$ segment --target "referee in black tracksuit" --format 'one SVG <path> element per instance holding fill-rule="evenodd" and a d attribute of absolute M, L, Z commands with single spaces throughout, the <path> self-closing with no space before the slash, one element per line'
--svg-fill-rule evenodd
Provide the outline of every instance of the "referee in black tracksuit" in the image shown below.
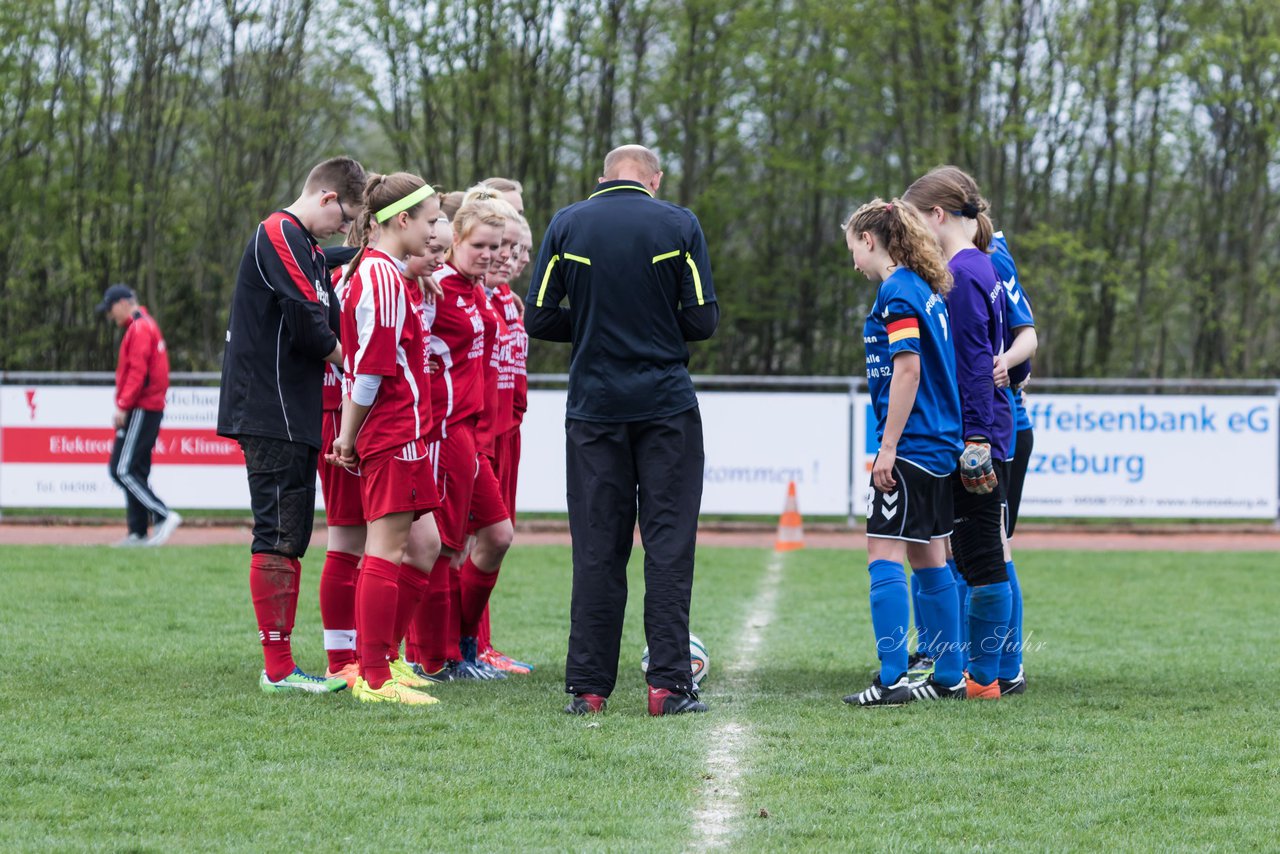
<path fill-rule="evenodd" d="M 565 711 L 580 714 L 601 711 L 615 684 L 627 591 L 626 572 L 637 515 L 645 554 L 645 631 L 650 650 L 648 709 L 654 715 L 704 711 L 691 676 L 688 622 L 704 464 L 702 427 L 696 395 L 687 370 L 687 342 L 709 339 L 719 319 L 705 237 L 693 212 L 655 198 L 662 175 L 656 155 L 641 146 L 624 146 L 609 153 L 598 188 L 589 198 L 558 211 L 544 236 L 527 301 L 526 328 L 531 337 L 572 343 L 566 420 L 568 509 L 573 547 L 573 590 L 565 691 L 575 696 Z"/>

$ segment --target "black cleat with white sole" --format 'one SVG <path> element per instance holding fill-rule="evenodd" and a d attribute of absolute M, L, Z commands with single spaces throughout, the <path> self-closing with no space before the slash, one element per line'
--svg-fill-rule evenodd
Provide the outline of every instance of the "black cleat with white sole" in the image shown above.
<path fill-rule="evenodd" d="M 946 686 L 938 682 L 931 675 L 924 679 L 910 684 L 910 692 L 913 700 L 921 701 L 944 700 L 952 699 L 957 700 L 966 700 L 966 684 L 963 678 L 954 686 Z"/>
<path fill-rule="evenodd" d="M 861 692 L 844 697 L 843 701 L 848 704 L 863 707 L 890 706 L 899 706 L 910 702 L 912 698 L 907 675 L 904 673 L 899 679 L 889 686 L 883 684 L 877 673 L 871 686 Z"/>
<path fill-rule="evenodd" d="M 1000 694 L 1002 697 L 1008 695 L 1025 693 L 1026 687 L 1026 680 L 1024 671 L 1021 666 L 1018 673 L 1013 679 L 998 679 Z"/>

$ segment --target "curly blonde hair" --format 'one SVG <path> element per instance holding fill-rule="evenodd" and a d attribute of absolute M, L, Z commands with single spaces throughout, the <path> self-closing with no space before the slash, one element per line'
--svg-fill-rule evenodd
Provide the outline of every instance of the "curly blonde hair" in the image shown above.
<path fill-rule="evenodd" d="M 844 233 L 856 236 L 866 233 L 872 234 L 895 262 L 915 272 L 928 284 L 933 292 L 944 296 L 952 288 L 953 279 L 936 239 L 916 209 L 897 197 L 888 202 L 879 197 L 859 207 L 844 224 Z"/>

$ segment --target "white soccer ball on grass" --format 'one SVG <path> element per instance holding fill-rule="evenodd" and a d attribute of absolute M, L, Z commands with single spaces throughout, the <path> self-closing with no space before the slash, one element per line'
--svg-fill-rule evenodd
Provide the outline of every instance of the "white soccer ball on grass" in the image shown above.
<path fill-rule="evenodd" d="M 691 668 L 694 684 L 699 685 L 706 674 L 709 664 L 709 656 L 704 644 L 696 635 L 690 634 L 690 646 Z M 642 652 L 641 663 L 642 672 L 647 673 L 650 659 L 649 647 L 647 645 Z"/>

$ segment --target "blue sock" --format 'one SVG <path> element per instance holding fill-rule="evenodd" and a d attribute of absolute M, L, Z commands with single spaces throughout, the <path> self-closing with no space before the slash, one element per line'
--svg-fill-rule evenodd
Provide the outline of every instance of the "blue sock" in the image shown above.
<path fill-rule="evenodd" d="M 952 573 L 955 582 L 957 596 L 961 643 L 967 645 L 969 641 L 968 618 L 968 609 L 969 587 L 956 565 L 954 559 L 947 559 L 947 565 Z"/>
<path fill-rule="evenodd" d="M 1011 608 L 1011 593 L 1008 581 L 971 588 L 969 606 L 970 643 L 968 670 L 974 681 L 982 685 L 988 685 L 998 678 L 1003 643 L 1007 634 Z"/>
<path fill-rule="evenodd" d="M 927 616 L 921 605 L 921 581 L 914 567 L 910 579 L 910 585 L 912 601 L 912 614 L 915 625 L 917 638 L 916 643 L 916 652 L 932 657 L 931 648 L 932 644 Z"/>
<path fill-rule="evenodd" d="M 935 656 L 934 677 L 937 682 L 948 687 L 960 682 L 963 677 L 964 657 L 962 653 L 954 579 L 948 566 L 932 568 L 914 568 L 913 578 L 919 578 L 920 608 L 931 628 L 931 647 Z"/>
<path fill-rule="evenodd" d="M 890 686 L 906 672 L 908 659 L 907 638 L 910 596 L 903 565 L 895 561 L 877 560 L 869 564 L 871 617 L 877 651 L 881 664 L 881 683 Z"/>
<path fill-rule="evenodd" d="M 1022 597 L 1018 579 L 1013 561 L 1008 561 L 1006 567 L 1011 593 L 1011 612 L 1009 622 L 1009 635 L 1002 652 L 999 674 L 1002 679 L 1015 679 L 1022 666 L 1023 655 L 1022 624 Z"/>

